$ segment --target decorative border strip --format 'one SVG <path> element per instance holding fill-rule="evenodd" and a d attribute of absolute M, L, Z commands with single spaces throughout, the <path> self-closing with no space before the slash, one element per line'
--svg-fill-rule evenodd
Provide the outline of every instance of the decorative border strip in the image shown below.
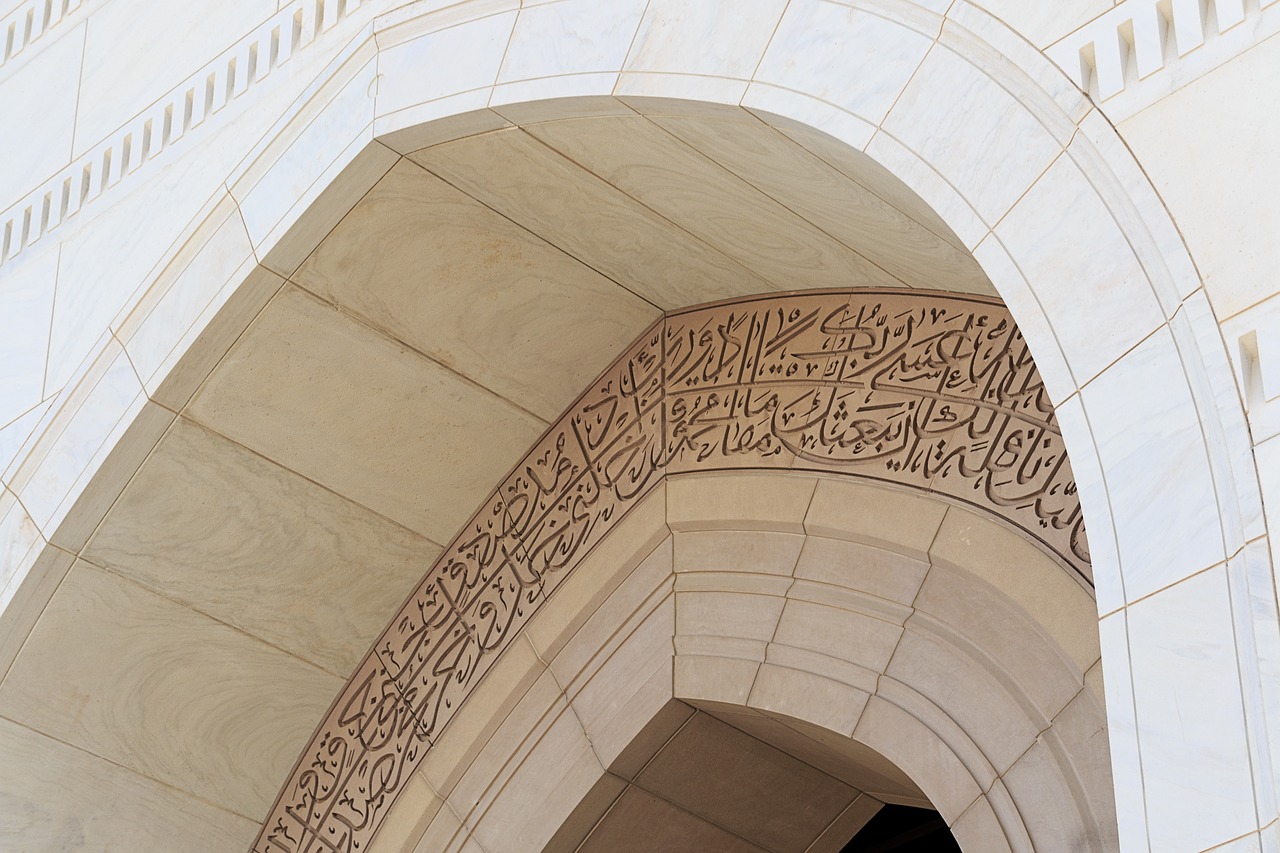
<path fill-rule="evenodd" d="M 1045 52 L 1078 86 L 1100 104 L 1117 99 L 1123 102 L 1121 116 L 1110 116 L 1115 120 L 1131 115 L 1181 85 L 1221 65 L 1280 28 L 1280 0 L 1126 0 L 1047 48 Z M 1149 83 L 1157 73 L 1176 69 L 1182 76 L 1172 74 L 1164 87 Z M 1199 51 L 1194 71 L 1186 70 L 1180 61 Z"/>
<path fill-rule="evenodd" d="M 755 298 L 667 315 L 644 333 L 565 413 L 491 495 L 436 562 L 354 671 L 283 786 L 253 848 L 256 853 L 355 853 L 366 850 L 396 797 L 475 685 L 553 591 L 627 513 L 669 474 L 742 469 L 807 470 L 870 479 L 941 496 L 1002 518 L 1089 580 L 1089 556 L 1077 490 L 1051 404 L 1024 340 L 1003 304 L 935 292 L 859 291 Z"/>
<path fill-rule="evenodd" d="M 292 59 L 294 55 L 360 8 L 363 0 L 295 0 L 104 141 L 66 167 L 46 183 L 0 215 L 0 266 L 52 231 L 147 162 L 162 153 Z"/>
<path fill-rule="evenodd" d="M 66 19 L 83 5 L 83 0 L 28 0 L 0 21 L 0 69 L 48 32 Z"/>

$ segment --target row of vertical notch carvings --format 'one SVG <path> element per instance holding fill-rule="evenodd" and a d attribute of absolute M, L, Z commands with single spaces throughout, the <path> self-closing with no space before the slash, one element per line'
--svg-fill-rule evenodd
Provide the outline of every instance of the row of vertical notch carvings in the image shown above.
<path fill-rule="evenodd" d="M 1121 120 L 1230 59 L 1280 29 L 1280 2 L 1276 0 L 1126 0 L 1047 48 L 1046 53 L 1084 91 L 1098 104 L 1106 104 L 1111 120 Z"/>
<path fill-rule="evenodd" d="M 71 163 L 29 195 L 0 214 L 0 267 L 54 230 L 143 165 L 174 145 L 289 61 L 298 52 L 359 8 L 363 0 L 295 0 L 128 123 Z"/>
<path fill-rule="evenodd" d="M 0 69 L 2 69 L 34 43 L 55 27 L 65 21 L 83 5 L 83 0 L 27 0 L 0 21 Z"/>

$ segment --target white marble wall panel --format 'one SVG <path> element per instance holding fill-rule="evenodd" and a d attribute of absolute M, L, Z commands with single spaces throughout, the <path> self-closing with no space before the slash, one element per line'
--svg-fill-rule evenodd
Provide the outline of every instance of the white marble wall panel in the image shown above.
<path fill-rule="evenodd" d="M 62 33 L 24 66 L 6 78 L 0 89 L 0 151 L 4 151 L 4 168 L 0 170 L 0 211 L 10 205 L 51 175 L 71 158 L 72 134 L 76 124 L 81 60 L 85 42 L 85 24 Z M 6 257 L 5 246 L 12 252 L 15 235 L 0 234 L 0 257 Z M 0 50 L 4 49 L 4 33 L 0 31 Z"/>
<path fill-rule="evenodd" d="M 713 4 L 691 4 L 675 0 L 650 0 L 624 67 L 625 72 L 668 72 L 675 67 L 687 75 L 745 79 L 751 77 L 787 4 L 784 0 L 744 0 L 735 4 L 734 15 L 725 15 Z"/>
<path fill-rule="evenodd" d="M 300 473 L 438 542 L 450 538 L 487 492 L 530 445 L 546 424 L 444 367 L 417 354 L 296 287 L 288 287 L 271 302 L 193 400 L 188 410 L 194 419 Z M 485 452 L 477 452 L 482 435 Z"/>
<path fill-rule="evenodd" d="M 515 81 L 597 72 L 615 72 L 622 67 L 647 4 L 646 0 L 617 0 L 607 4 L 586 0 L 566 0 L 521 8 L 496 80 L 500 88 Z"/>
<path fill-rule="evenodd" d="M 1225 567 L 1220 565 L 1128 607 L 1129 639 L 1148 828 L 1152 850 L 1202 850 L 1255 830 L 1258 826 Z"/>
<path fill-rule="evenodd" d="M 837 3 L 809 1 L 790 3 L 754 76 L 753 80 L 818 97 L 875 125 L 882 122 L 930 47 L 937 32 L 923 33 L 868 11 Z"/>
<path fill-rule="evenodd" d="M 883 129 L 928 162 L 965 197 L 987 224 L 996 223 L 1050 164 L 1062 149 L 1050 134 L 1012 95 L 994 84 L 993 80 L 953 51 L 938 45 L 929 52 L 883 123 Z M 1001 168 L 992 173 L 990 162 L 1001 162 Z"/>
<path fill-rule="evenodd" d="M 1030 4 L 1016 0 L 983 0 L 982 6 L 1030 41 L 1041 50 L 1111 8 L 1114 0 L 1079 0 L 1063 3 Z"/>
<path fill-rule="evenodd" d="M 497 79 L 518 16 L 513 10 L 460 23 L 444 19 L 437 24 L 428 16 L 425 27 L 448 27 L 420 33 L 421 22 L 415 23 L 413 29 L 389 27 L 379 31 L 378 67 L 383 79 L 377 89 L 376 114 L 380 119 L 460 93 L 484 90 L 474 107 L 482 107 L 488 102 L 488 90 Z M 401 125 L 415 124 L 424 119 L 414 111 Z M 463 109 L 448 109 L 446 114 L 467 111 Z"/>
<path fill-rule="evenodd" d="M 341 680 L 227 626 L 156 595 L 127 580 L 80 562 L 70 571 L 0 688 L 0 714 L 255 821 L 264 813 L 313 726 L 341 685 Z"/>
<path fill-rule="evenodd" d="M 38 252 L 30 252 L 7 264 L 0 280 L 0 316 L 6 325 L 0 336 L 0 420 L 0 427 L 5 426 L 44 400 L 44 381 L 60 248 L 56 245 L 47 245 Z M 8 461 L 0 459 L 0 467 Z"/>
<path fill-rule="evenodd" d="M 1117 828 L 1121 849 L 1150 849 L 1147 830 L 1147 807 L 1143 788 L 1144 770 L 1140 754 L 1129 639 L 1128 611 L 1120 610 L 1099 620 L 1099 636 L 1104 653 L 1103 668 L 1108 737 L 1110 745 L 1111 767 L 1114 782 Z"/>
<path fill-rule="evenodd" d="M 438 555 L 441 547 L 181 417 L 135 476 L 83 551 L 84 558 L 135 580 L 150 589 L 243 630 L 345 679 L 375 638 L 387 618 Z"/>
<path fill-rule="evenodd" d="M 1276 289 L 1274 271 L 1280 264 L 1280 246 L 1274 238 L 1274 224 L 1280 220 L 1280 173 L 1267 153 L 1280 132 L 1280 119 L 1268 88 L 1257 83 L 1280 76 L 1280 36 L 1273 36 L 1225 65 L 1182 88 L 1120 124 L 1119 132 L 1133 149 L 1170 210 L 1197 262 L 1218 317 L 1226 318 L 1271 295 Z"/>
<path fill-rule="evenodd" d="M 248 847 L 257 829 L 256 820 L 237 815 L 14 722 L 0 718 L 0 754 L 5 755 L 5 771 L 0 777 L 0 846 L 13 850 L 148 850 L 181 849 L 190 853 L 214 853 Z"/>
<path fill-rule="evenodd" d="M 1080 392 L 1091 425 L 1110 501 L 1126 598 L 1132 602 L 1226 558 L 1212 476 L 1203 447 L 1199 419 L 1184 379 L 1166 372 L 1169 365 L 1179 363 L 1171 332 L 1161 328 Z"/>
<path fill-rule="evenodd" d="M 1034 290 L 1045 315 L 1058 337 L 1077 386 L 1083 385 L 1154 330 L 1164 320 L 1159 305 L 1144 272 L 1130 246 L 1082 171 L 1069 158 L 1061 157 L 1032 186 L 994 230 L 1026 280 L 1034 283 Z M 1076 248 L 1069 253 L 1062 250 L 1063 245 Z"/>
<path fill-rule="evenodd" d="M 6 470 L 20 455 L 24 447 L 29 441 L 48 412 L 54 400 L 50 398 L 29 409 L 0 428 L 0 481 L 4 480 Z"/>
<path fill-rule="evenodd" d="M 295 282 L 386 331 L 391 336 L 544 419 L 554 419 L 615 356 L 658 317 L 659 311 L 582 263 L 491 210 L 408 160 L 402 160 L 351 212 L 293 276 Z"/>
<path fill-rule="evenodd" d="M 76 154 L 82 153 L 161 96 L 277 10 L 274 0 L 228 0 L 194 14 L 183 4 L 156 4 L 147 0 L 113 0 L 91 11 L 84 48 L 83 90 L 76 122 Z"/>
<path fill-rule="evenodd" d="M 172 162 L 113 204 L 110 215 L 101 215 L 61 233 L 62 247 L 49 357 L 48 386 L 52 391 L 62 387 L 91 351 L 92 345 L 152 274 L 161 271 L 156 268 L 226 180 L 227 172 L 240 156 L 233 143 L 238 129 L 232 124 L 207 138 L 208 145 Z"/>

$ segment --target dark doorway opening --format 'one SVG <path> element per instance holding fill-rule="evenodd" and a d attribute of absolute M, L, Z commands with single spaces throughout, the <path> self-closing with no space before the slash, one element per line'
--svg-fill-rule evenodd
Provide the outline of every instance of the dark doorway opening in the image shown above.
<path fill-rule="evenodd" d="M 954 853 L 960 853 L 960 849 L 946 824 L 937 812 L 927 809 L 890 805 L 886 805 L 867 823 L 843 849 L 841 853 Z"/>

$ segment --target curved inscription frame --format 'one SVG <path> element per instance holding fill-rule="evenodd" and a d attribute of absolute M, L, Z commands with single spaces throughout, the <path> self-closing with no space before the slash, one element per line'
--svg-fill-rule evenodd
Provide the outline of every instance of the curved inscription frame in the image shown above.
<path fill-rule="evenodd" d="M 495 490 L 438 559 L 356 669 L 299 759 L 260 831 L 254 853 L 358 853 L 365 850 L 403 785 L 497 656 L 565 577 L 633 506 L 668 474 L 739 469 L 792 469 L 854 476 L 935 494 L 991 513 L 1036 542 L 1091 585 L 1089 554 L 1076 487 L 1053 410 L 1029 351 L 1007 308 L 995 300 L 930 291 L 855 290 L 759 297 L 672 312 L 655 323 L 581 395 Z"/>

